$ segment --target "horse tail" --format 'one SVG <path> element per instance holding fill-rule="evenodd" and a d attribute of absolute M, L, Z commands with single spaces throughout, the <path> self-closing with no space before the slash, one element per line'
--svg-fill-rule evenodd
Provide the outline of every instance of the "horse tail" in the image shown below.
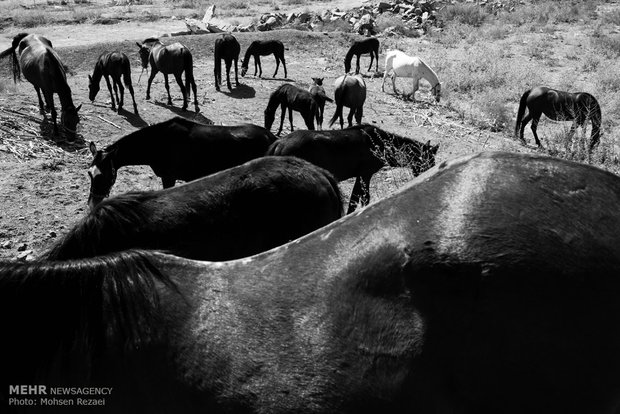
<path fill-rule="evenodd" d="M 341 86 L 343 87 L 335 89 L 335 94 L 336 110 L 328 125 L 330 128 L 340 116 L 341 117 L 342 117 L 343 107 L 342 100 L 342 96 L 345 90 L 346 86 L 346 85 Z"/>
<path fill-rule="evenodd" d="M 525 92 L 521 97 L 518 111 L 517 116 L 515 130 L 515 136 L 519 137 L 519 133 L 521 125 L 522 120 L 525 113 L 526 105 L 527 98 L 528 98 L 531 91 L 531 89 Z"/>
<path fill-rule="evenodd" d="M 595 98 L 591 96 L 589 111 L 589 116 L 592 123 L 592 127 L 590 147 L 589 151 L 592 152 L 595 146 L 599 143 L 600 139 L 600 129 L 602 121 L 602 117 L 600 105 Z"/>
<path fill-rule="evenodd" d="M 21 71 L 16 51 L 17 48 L 22 39 L 30 34 L 23 32 L 17 35 L 13 38 L 11 47 L 5 50 L 0 53 L 0 60 L 8 56 L 11 56 L 12 62 L 12 70 L 15 83 L 17 80 L 21 80 Z"/>

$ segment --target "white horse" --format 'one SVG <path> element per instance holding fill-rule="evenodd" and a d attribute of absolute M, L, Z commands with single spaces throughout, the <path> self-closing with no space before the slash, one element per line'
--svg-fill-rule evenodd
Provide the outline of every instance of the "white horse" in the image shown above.
<path fill-rule="evenodd" d="M 403 77 L 413 78 L 413 92 L 409 95 L 415 102 L 415 93 L 418 89 L 420 79 L 424 78 L 432 85 L 432 93 L 435 98 L 436 102 L 440 102 L 441 89 L 441 85 L 434 71 L 418 57 L 412 57 L 398 50 L 392 50 L 387 52 L 386 56 L 384 76 L 383 78 L 382 91 L 385 91 L 384 86 L 388 73 L 392 80 L 394 94 L 397 93 L 395 80 L 396 76 Z"/>

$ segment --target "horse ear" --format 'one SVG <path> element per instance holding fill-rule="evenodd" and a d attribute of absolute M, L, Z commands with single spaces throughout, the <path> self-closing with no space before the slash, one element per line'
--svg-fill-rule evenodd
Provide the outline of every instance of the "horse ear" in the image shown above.
<path fill-rule="evenodd" d="M 92 81 L 92 77 L 89 73 L 88 77 L 89 81 Z"/>
<path fill-rule="evenodd" d="M 141 50 L 142 46 L 140 43 L 136 42 L 136 44 Z"/>
<path fill-rule="evenodd" d="M 91 141 L 89 145 L 89 148 L 92 155 L 95 156 L 97 152 L 96 144 L 92 141 Z"/>
<path fill-rule="evenodd" d="M 81 103 L 76 109 L 76 113 L 77 112 L 81 109 L 82 105 Z"/>

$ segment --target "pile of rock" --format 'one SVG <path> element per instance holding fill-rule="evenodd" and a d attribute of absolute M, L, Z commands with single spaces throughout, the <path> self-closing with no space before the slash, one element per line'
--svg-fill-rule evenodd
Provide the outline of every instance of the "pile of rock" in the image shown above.
<path fill-rule="evenodd" d="M 438 1 L 432 0 L 392 0 L 388 2 L 382 1 L 376 4 L 363 6 L 348 11 L 334 10 L 326 10 L 321 13 L 314 13 L 306 12 L 285 14 L 281 13 L 271 13 L 261 16 L 258 23 L 244 26 L 234 26 L 214 17 L 215 6 L 210 7 L 202 20 L 186 19 L 185 22 L 190 32 L 195 33 L 238 31 L 266 31 L 284 28 L 292 28 L 304 30 L 323 30 L 327 27 L 337 25 L 341 30 L 346 29 L 351 32 L 369 35 L 375 35 L 381 32 L 389 34 L 411 35 L 415 36 L 426 33 L 431 27 L 437 25 L 436 13 Z M 380 20 L 391 23 L 391 25 L 377 24 Z"/>

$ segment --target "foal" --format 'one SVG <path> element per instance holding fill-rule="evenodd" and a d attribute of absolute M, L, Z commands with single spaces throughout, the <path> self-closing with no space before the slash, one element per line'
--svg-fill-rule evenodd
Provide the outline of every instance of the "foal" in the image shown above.
<path fill-rule="evenodd" d="M 262 68 L 260 60 L 260 56 L 263 56 L 273 54 L 276 60 L 276 68 L 272 77 L 275 77 L 278 71 L 279 65 L 281 60 L 284 70 L 284 77 L 287 78 L 287 72 L 284 54 L 284 46 L 282 42 L 278 40 L 262 40 L 258 41 L 253 41 L 246 51 L 242 64 L 242 77 L 247 73 L 250 56 L 254 56 L 255 70 L 254 76 L 256 76 L 258 70 L 258 76 L 262 78 Z"/>
<path fill-rule="evenodd" d="M 240 52 L 240 45 L 236 38 L 230 34 L 224 34 L 215 40 L 214 55 L 214 66 L 215 86 L 217 91 L 219 91 L 222 82 L 221 75 L 221 60 L 224 59 L 226 67 L 227 86 L 230 91 L 232 88 L 230 80 L 230 72 L 232 63 L 234 60 L 235 68 L 235 78 L 236 86 L 239 87 L 238 74 L 238 60 Z"/>
<path fill-rule="evenodd" d="M 292 111 L 294 110 L 300 113 L 303 118 L 306 125 L 309 130 L 314 130 L 314 118 L 318 116 L 319 108 L 319 103 L 313 94 L 291 84 L 283 84 L 272 93 L 269 99 L 268 105 L 264 112 L 265 116 L 265 128 L 269 131 L 273 123 L 277 107 L 281 106 L 281 121 L 277 136 L 281 133 L 287 108 L 292 132 L 293 130 L 293 118 Z"/>
<path fill-rule="evenodd" d="M 371 59 L 368 71 L 370 71 L 372 66 L 373 60 L 375 60 L 376 67 L 375 71 L 378 71 L 379 49 L 380 44 L 378 38 L 370 38 L 359 41 L 354 41 L 346 55 L 345 60 L 345 73 L 349 73 L 351 69 L 351 60 L 355 54 L 357 58 L 356 63 L 356 74 L 358 74 L 360 70 L 360 56 L 369 52 Z"/>
<path fill-rule="evenodd" d="M 88 75 L 89 83 L 89 98 L 92 103 L 100 89 L 100 81 L 102 76 L 104 77 L 111 97 L 112 106 L 112 110 L 116 110 L 115 97 L 118 104 L 118 111 L 120 112 L 123 106 L 124 100 L 124 88 L 121 82 L 121 76 L 131 95 L 134 108 L 134 113 L 138 115 L 138 109 L 135 100 L 131 77 L 130 61 L 124 53 L 117 51 L 101 54 L 95 65 L 93 75 Z M 110 81 L 110 77 L 112 78 L 114 90 L 114 95 Z M 119 97 L 119 89 L 120 91 L 120 100 Z"/>
<path fill-rule="evenodd" d="M 316 101 L 318 105 L 318 110 L 316 114 L 317 127 L 320 131 L 322 128 L 325 102 L 333 102 L 333 100 L 327 96 L 323 87 L 322 84 L 324 78 L 313 78 L 314 84 L 310 86 L 308 91 L 312 94 Z"/>

